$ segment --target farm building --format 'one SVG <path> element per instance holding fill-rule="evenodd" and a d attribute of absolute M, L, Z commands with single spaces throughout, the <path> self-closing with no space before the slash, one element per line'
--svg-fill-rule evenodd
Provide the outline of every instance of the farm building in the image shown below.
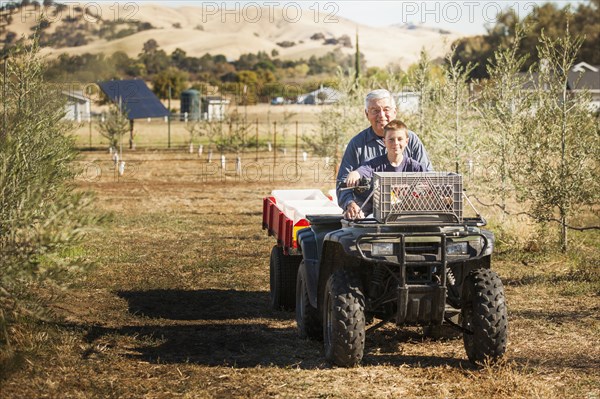
<path fill-rule="evenodd" d="M 393 96 L 396 101 L 396 105 L 398 110 L 404 113 L 411 114 L 417 113 L 419 109 L 420 94 L 416 92 L 401 92 L 397 93 L 394 93 Z"/>
<path fill-rule="evenodd" d="M 201 98 L 200 106 L 201 110 L 201 119 L 210 121 L 215 120 L 224 120 L 226 112 L 226 108 L 230 102 L 229 100 L 219 96 L 206 96 Z"/>
<path fill-rule="evenodd" d="M 68 120 L 80 122 L 83 121 L 89 121 L 91 116 L 91 108 L 90 99 L 84 95 L 82 91 L 63 91 L 62 93 L 66 98 L 65 110 L 65 114 L 64 118 Z"/>
<path fill-rule="evenodd" d="M 320 88 L 316 90 L 309 93 L 304 94 L 297 97 L 297 104 L 309 104 L 313 105 L 318 104 L 332 104 L 338 102 L 342 97 L 342 93 L 334 89 L 329 87 L 325 87 L 321 86 Z"/>
<path fill-rule="evenodd" d="M 583 62 L 581 62 L 573 67 L 569 74 L 569 79 L 568 88 L 573 91 L 587 90 L 590 92 L 592 99 L 592 106 L 595 111 L 600 111 L 600 65 L 593 66 Z"/>
<path fill-rule="evenodd" d="M 600 111 L 600 65 L 592 65 L 582 62 L 577 64 L 569 71 L 567 81 L 567 90 L 574 92 L 580 92 L 586 90 L 591 94 L 591 105 L 590 107 L 592 111 Z M 526 83 L 524 87 L 525 90 L 532 90 L 538 83 L 538 73 L 533 73 L 531 76 L 531 80 Z"/>

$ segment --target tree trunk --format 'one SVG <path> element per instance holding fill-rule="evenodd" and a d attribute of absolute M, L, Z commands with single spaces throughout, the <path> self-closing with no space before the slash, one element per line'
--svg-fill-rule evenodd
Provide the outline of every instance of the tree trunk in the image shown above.
<path fill-rule="evenodd" d="M 561 252 L 566 253 L 568 249 L 567 234 L 567 220 L 566 216 L 562 210 L 561 213 L 560 219 L 561 227 Z"/>

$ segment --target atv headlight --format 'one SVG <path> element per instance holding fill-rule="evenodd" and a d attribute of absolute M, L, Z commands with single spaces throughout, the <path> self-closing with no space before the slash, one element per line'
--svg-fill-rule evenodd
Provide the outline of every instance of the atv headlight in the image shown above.
<path fill-rule="evenodd" d="M 466 242 L 458 242 L 454 243 L 449 243 L 446 248 L 447 255 L 466 255 L 468 252 L 468 243 Z"/>
<path fill-rule="evenodd" d="M 375 256 L 380 256 L 393 255 L 394 253 L 394 243 L 377 242 L 372 244 L 372 255 Z"/>

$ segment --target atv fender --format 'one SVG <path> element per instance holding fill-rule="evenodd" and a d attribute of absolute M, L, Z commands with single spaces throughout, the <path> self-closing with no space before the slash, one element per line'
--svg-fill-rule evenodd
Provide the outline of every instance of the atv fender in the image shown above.
<path fill-rule="evenodd" d="M 304 268 L 306 279 L 306 284 L 310 305 L 316 308 L 317 306 L 317 288 L 319 260 L 320 256 L 314 231 L 310 228 L 299 230 L 297 237 L 298 245 L 301 249 L 303 258 L 303 262 L 299 267 Z"/>

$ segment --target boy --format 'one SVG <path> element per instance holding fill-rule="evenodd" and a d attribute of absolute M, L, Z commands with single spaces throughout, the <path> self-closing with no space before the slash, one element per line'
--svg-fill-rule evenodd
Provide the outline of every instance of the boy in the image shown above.
<path fill-rule="evenodd" d="M 408 128 L 404 123 L 398 120 L 393 120 L 384 127 L 384 143 L 388 153 L 361 164 L 356 170 L 350 172 L 347 176 L 345 180 L 347 187 L 356 186 L 361 178 L 372 178 L 374 172 L 425 172 L 424 166 L 413 159 L 403 156 L 404 148 L 408 145 Z M 371 192 L 356 195 L 357 204 L 361 206 Z M 364 217 L 364 213 L 369 214 L 372 208 L 372 204 L 367 204 L 362 215 L 358 218 Z"/>

